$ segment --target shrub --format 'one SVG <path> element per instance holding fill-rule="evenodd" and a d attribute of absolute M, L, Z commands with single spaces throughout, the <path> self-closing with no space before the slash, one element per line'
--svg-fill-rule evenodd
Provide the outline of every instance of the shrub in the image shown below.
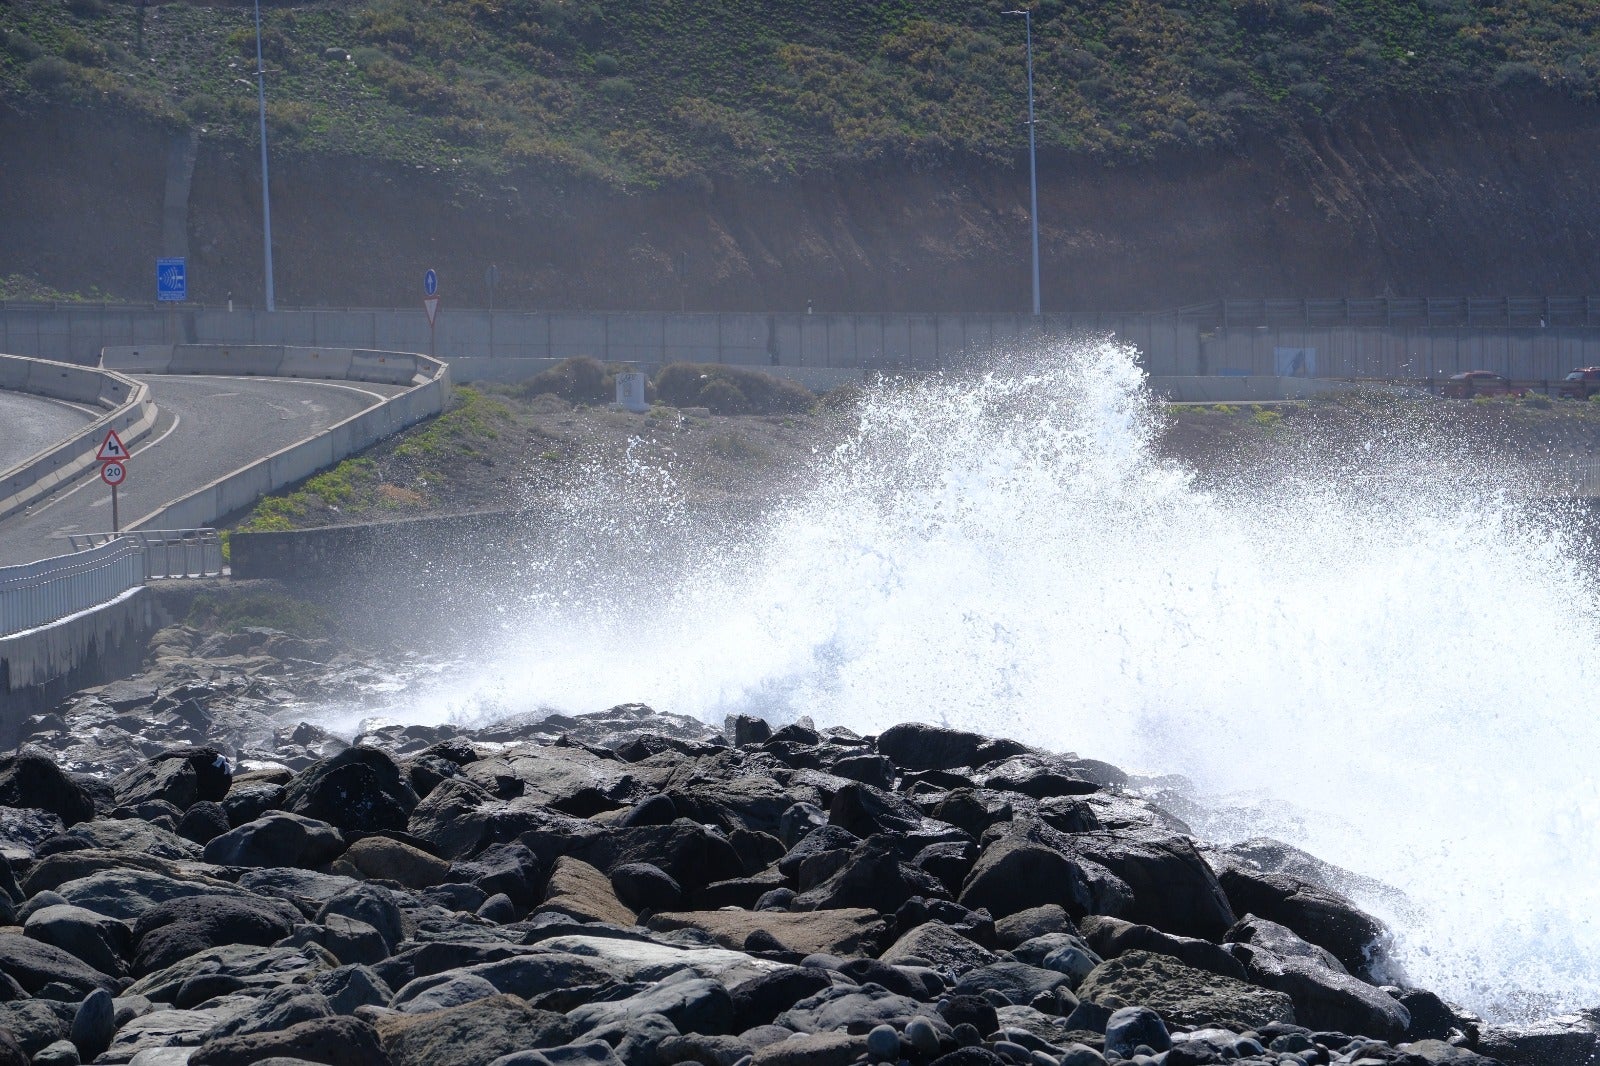
<path fill-rule="evenodd" d="M 1543 80 L 1538 68 L 1531 62 L 1504 62 L 1496 68 L 1494 75 L 1494 84 L 1501 88 L 1526 88 L 1541 85 Z"/>
<path fill-rule="evenodd" d="M 606 367 L 596 357 L 584 356 L 565 360 L 539 373 L 516 389 L 516 393 L 524 399 L 543 394 L 552 394 L 572 403 L 592 404 L 605 402 L 614 395 L 614 378 L 611 378 L 611 392 L 607 390 L 608 376 Z"/>
<path fill-rule="evenodd" d="M 620 103 L 625 102 L 633 96 L 634 90 L 632 82 L 622 77 L 609 77 L 600 81 L 597 86 L 597 91 L 602 98 L 612 103 Z"/>
<path fill-rule="evenodd" d="M 805 387 L 789 380 L 750 369 L 723 365 L 676 363 L 664 367 L 655 378 L 655 387 L 662 400 L 679 407 L 703 406 L 718 414 L 793 414 L 810 412 L 816 403 L 816 397 Z"/>
<path fill-rule="evenodd" d="M 74 70 L 73 65 L 56 56 L 44 56 L 29 63 L 25 71 L 25 77 L 31 86 L 41 91 L 46 91 L 57 88 L 67 83 L 71 78 Z"/>
<path fill-rule="evenodd" d="M 281 593 L 263 592 L 234 595 L 213 596 L 208 594 L 196 597 L 185 619 L 186 624 L 204 630 L 235 632 L 246 627 L 260 627 L 276 629 L 298 637 L 325 637 L 333 630 L 334 620 L 327 608 Z"/>
<path fill-rule="evenodd" d="M 67 7 L 75 15 L 81 18 L 96 18 L 106 13 L 107 7 L 105 0 L 68 0 Z"/>
<path fill-rule="evenodd" d="M 613 56 L 602 53 L 593 58 L 593 70 L 596 75 L 603 78 L 608 78 L 619 74 L 621 70 L 621 63 Z"/>
<path fill-rule="evenodd" d="M 6 32 L 0 29 L 0 46 L 4 48 L 19 59 L 25 61 L 31 61 L 42 55 L 43 50 L 34 40 L 25 34 L 15 31 Z"/>

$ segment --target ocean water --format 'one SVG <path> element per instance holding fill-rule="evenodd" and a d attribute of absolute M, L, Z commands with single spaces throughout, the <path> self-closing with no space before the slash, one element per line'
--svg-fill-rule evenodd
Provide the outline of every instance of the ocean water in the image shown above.
<path fill-rule="evenodd" d="M 988 371 L 878 384 L 864 394 L 848 442 L 817 459 L 814 477 L 752 522 L 717 522 L 682 504 L 669 466 L 596 471 L 592 488 L 540 523 L 553 528 L 511 581 L 488 593 L 469 666 L 400 695 L 388 713 L 417 720 L 471 720 L 545 708 L 579 713 L 633 700 L 718 723 L 734 711 L 876 731 L 906 719 L 951 724 L 1189 780 L 1207 814 L 1195 828 L 1219 843 L 1269 834 L 1399 891 L 1350 890 L 1359 902 L 1391 924 L 1404 976 L 1494 1020 L 1520 1020 L 1600 1004 L 1600 743 L 1597 590 L 1576 525 L 1500 488 L 1515 482 L 1413 419 L 1298 443 L 1233 472 L 1200 474 L 1155 453 L 1163 418 L 1131 350 L 1101 340 L 997 357 Z"/>

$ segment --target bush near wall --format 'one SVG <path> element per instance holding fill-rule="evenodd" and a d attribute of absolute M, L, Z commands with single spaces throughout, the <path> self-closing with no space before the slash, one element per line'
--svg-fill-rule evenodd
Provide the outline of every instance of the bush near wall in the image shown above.
<path fill-rule="evenodd" d="M 661 368 L 654 381 L 655 390 L 661 402 L 680 407 L 705 407 L 716 415 L 774 415 L 807 413 L 815 406 L 816 396 L 799 383 L 761 372 L 733 366 L 710 364 L 673 363 Z"/>

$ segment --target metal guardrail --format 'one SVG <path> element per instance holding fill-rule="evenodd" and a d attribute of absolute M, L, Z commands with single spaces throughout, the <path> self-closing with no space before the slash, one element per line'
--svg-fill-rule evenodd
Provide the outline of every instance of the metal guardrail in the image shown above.
<path fill-rule="evenodd" d="M 82 553 L 120 540 L 136 542 L 142 547 L 146 580 L 177 578 L 196 578 L 221 576 L 223 571 L 222 545 L 217 530 L 209 528 L 177 530 L 138 530 L 115 533 L 74 534 L 67 537 L 75 552 Z"/>
<path fill-rule="evenodd" d="M 1185 306 L 1169 313 L 1177 319 L 1199 323 L 1203 328 L 1236 328 L 1260 326 L 1310 327 L 1371 326 L 1378 327 L 1398 326 L 1452 328 L 1600 326 L 1600 296 L 1550 296 L 1546 297 L 1394 297 L 1331 299 L 1230 299 Z"/>
<path fill-rule="evenodd" d="M 119 539 L 85 551 L 26 564 L 0 568 L 0 637 L 45 625 L 105 603 L 145 583 L 144 546 L 134 539 Z"/>

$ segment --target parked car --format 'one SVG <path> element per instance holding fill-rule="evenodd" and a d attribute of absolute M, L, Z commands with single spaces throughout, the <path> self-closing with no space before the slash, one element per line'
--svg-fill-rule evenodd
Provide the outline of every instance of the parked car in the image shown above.
<path fill-rule="evenodd" d="M 1559 388 L 1559 395 L 1563 398 L 1586 400 L 1600 392 L 1600 367 L 1586 367 L 1572 370 L 1565 378 Z"/>
<path fill-rule="evenodd" d="M 1443 386 L 1442 396 L 1449 398 L 1472 398 L 1483 396 L 1515 395 L 1520 397 L 1528 394 L 1526 387 L 1516 385 L 1502 375 L 1491 371 L 1475 370 L 1452 375 Z"/>

